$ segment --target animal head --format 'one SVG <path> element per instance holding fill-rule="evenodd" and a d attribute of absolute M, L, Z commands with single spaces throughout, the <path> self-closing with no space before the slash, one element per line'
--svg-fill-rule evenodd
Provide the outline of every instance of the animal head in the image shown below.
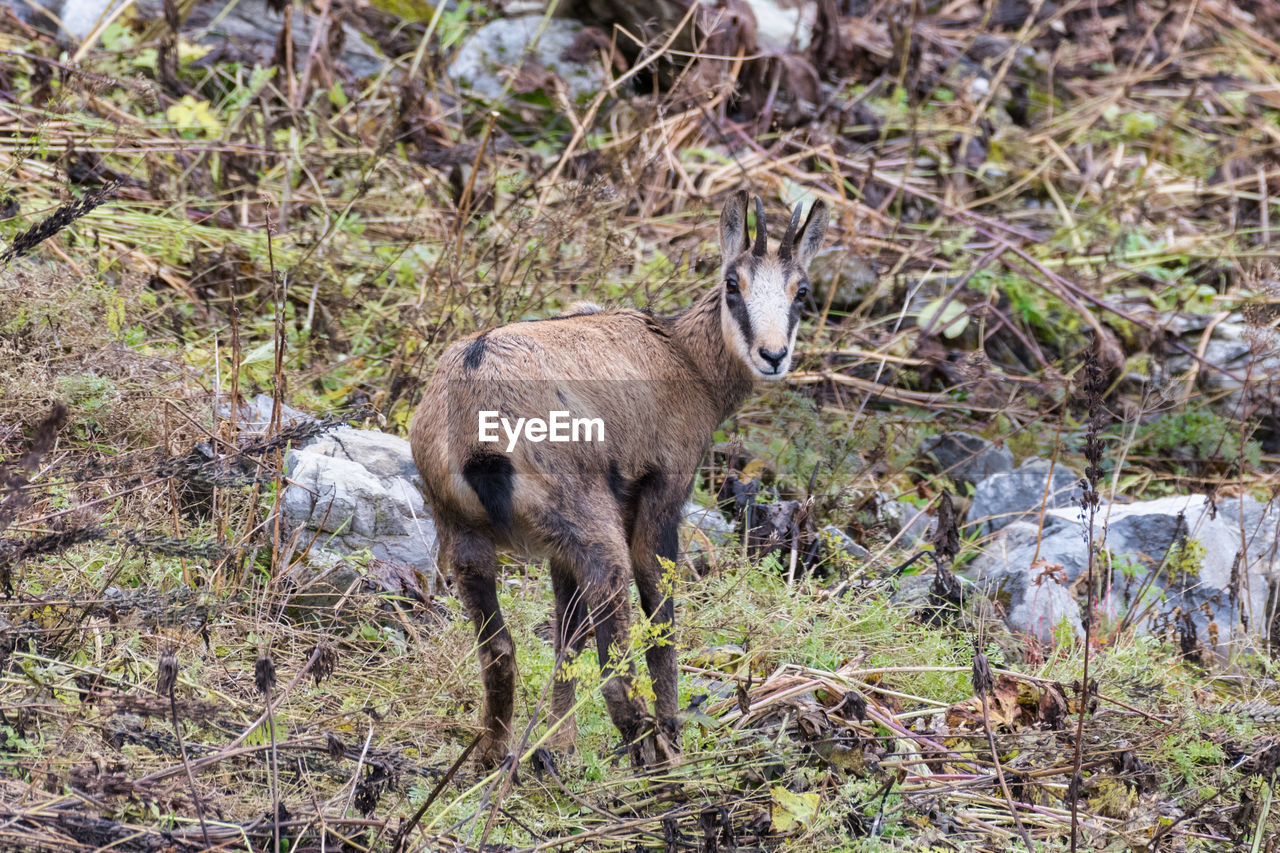
<path fill-rule="evenodd" d="M 809 264 L 821 246 L 828 224 L 827 208 L 822 201 L 815 201 L 804 224 L 800 225 L 801 205 L 797 205 L 776 251 L 769 251 L 762 200 L 755 196 L 756 232 L 754 243 L 747 231 L 747 193 L 739 190 L 724 206 L 720 220 L 720 242 L 723 261 L 721 287 L 721 323 L 726 343 L 759 378 L 778 379 L 787 373 L 792 363 L 799 320 L 809 287 L 807 272 Z"/>

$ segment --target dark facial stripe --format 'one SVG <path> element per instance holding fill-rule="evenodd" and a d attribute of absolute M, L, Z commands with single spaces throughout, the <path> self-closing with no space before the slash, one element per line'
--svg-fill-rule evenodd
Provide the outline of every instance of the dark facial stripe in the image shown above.
<path fill-rule="evenodd" d="M 790 336 L 798 323 L 803 313 L 805 299 L 792 300 L 788 321 L 787 339 L 790 340 Z M 809 283 L 807 279 L 802 277 L 797 284 L 797 290 L 802 287 L 808 287 Z"/>
<path fill-rule="evenodd" d="M 740 294 L 726 294 L 726 301 L 731 315 L 738 326 L 748 347 L 752 346 L 754 342 L 754 333 L 746 303 Z"/>
<path fill-rule="evenodd" d="M 789 341 L 792 333 L 796 327 L 801 317 L 803 310 L 803 304 L 799 301 L 793 301 L 788 317 L 787 340 Z"/>

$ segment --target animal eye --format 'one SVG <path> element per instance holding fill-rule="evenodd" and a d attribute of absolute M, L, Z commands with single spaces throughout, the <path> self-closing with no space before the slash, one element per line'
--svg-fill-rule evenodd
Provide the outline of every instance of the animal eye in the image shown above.
<path fill-rule="evenodd" d="M 802 301 L 808 294 L 808 285 L 802 284 L 797 289 L 795 296 L 795 301 Z"/>
<path fill-rule="evenodd" d="M 725 283 L 726 292 L 729 294 L 737 294 L 739 291 L 739 282 L 736 275 L 731 275 L 726 278 Z"/>

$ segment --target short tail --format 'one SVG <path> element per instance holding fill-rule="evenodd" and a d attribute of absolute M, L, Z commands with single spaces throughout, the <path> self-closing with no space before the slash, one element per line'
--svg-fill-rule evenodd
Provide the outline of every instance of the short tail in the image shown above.
<path fill-rule="evenodd" d="M 472 488 L 494 526 L 504 533 L 511 532 L 514 522 L 513 493 L 514 467 L 508 457 L 495 453 L 477 453 L 469 458 L 462 468 L 462 476 Z"/>

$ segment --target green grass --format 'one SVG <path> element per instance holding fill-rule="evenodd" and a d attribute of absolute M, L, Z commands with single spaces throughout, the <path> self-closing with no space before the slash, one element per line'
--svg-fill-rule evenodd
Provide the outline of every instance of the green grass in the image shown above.
<path fill-rule="evenodd" d="M 351 620 L 335 628 L 293 619 L 266 532 L 275 486 L 221 485 L 206 516 L 176 513 L 169 480 L 131 491 L 152 457 L 180 456 L 215 433 L 209 394 L 282 388 L 287 403 L 401 434 L 439 350 L 462 334 L 499 323 L 546 316 L 580 299 L 672 311 L 716 282 L 714 199 L 746 182 L 774 207 L 815 192 L 837 207 L 833 239 L 881 275 L 862 302 L 805 318 L 801 366 L 938 396 L 918 406 L 822 383 L 763 388 L 723 430 L 775 468 L 781 496 L 818 496 L 819 522 L 850 528 L 875 551 L 884 527 L 856 509 L 877 492 L 924 507 L 950 486 L 916 458 L 923 437 L 960 427 L 1003 442 L 1019 461 L 1040 456 L 1081 471 L 1085 416 L 1073 383 L 1095 319 L 1118 336 L 1125 373 L 1150 377 L 1165 357 L 1149 347 L 1158 334 L 1090 302 L 1085 316 L 1055 276 L 1136 317 L 1257 307 L 1265 332 L 1272 234 L 1264 233 L 1251 153 L 1268 145 L 1278 112 L 1264 101 L 1266 53 L 1197 8 L 1176 80 L 1159 68 L 1078 65 L 1050 79 L 1038 58 L 1009 72 L 1026 93 L 1021 125 L 1004 89 L 981 112 L 960 74 L 910 93 L 886 64 L 864 106 L 881 124 L 873 144 L 852 125 L 809 129 L 742 128 L 769 156 L 725 139 L 718 114 L 690 128 L 670 120 L 686 107 L 663 88 L 607 104 L 581 145 L 595 159 L 546 183 L 573 130 L 543 91 L 500 109 L 491 146 L 478 150 L 493 105 L 413 99 L 394 73 L 373 82 L 317 85 L 291 105 L 281 73 L 224 62 L 205 68 L 179 43 L 178 93 L 156 77 L 157 50 L 133 25 L 114 24 L 78 71 L 43 76 L 41 62 L 13 55 L 0 149 L 0 197 L 20 204 L 0 230 L 6 244 L 86 187 L 67 184 L 74 148 L 123 179 L 122 193 L 0 274 L 0 471 L 13 467 L 55 398 L 71 406 L 69 424 L 34 476 L 34 495 L 4 537 L 54 535 L 97 524 L 242 548 L 239 562 L 215 563 L 95 541 L 23 565 L 4 613 L 17 637 L 0 678 L 0 761 L 22 790 L 5 801 L 68 805 L 140 828 L 194 825 L 183 782 L 124 796 L 94 789 L 106 772 L 137 780 L 178 760 L 156 744 L 108 742 L 118 700 L 83 702 L 84 679 L 102 673 L 121 694 L 151 697 L 160 653 L 172 644 L 180 660 L 179 699 L 208 701 L 180 721 L 194 755 L 221 747 L 258 717 L 254 662 L 266 650 L 287 682 L 321 639 L 338 647 L 339 669 L 320 685 L 304 677 L 279 708 L 275 731 L 289 761 L 281 782 L 288 808 L 359 834 L 346 800 L 375 760 L 400 768 L 372 819 L 406 818 L 474 735 L 480 697 L 472 627 L 451 600 L 451 620 L 393 616 L 360 594 Z M 677 638 L 683 663 L 709 671 L 682 675 L 681 701 L 748 679 L 770 710 L 735 730 L 736 692 L 712 700 L 684 728 L 686 764 L 646 779 L 610 756 L 618 741 L 599 696 L 594 649 L 582 654 L 578 753 L 560 761 L 565 789 L 526 770 L 511 793 L 466 765 L 428 811 L 424 826 L 476 842 L 495 797 L 504 810 L 491 842 L 526 845 L 638 815 L 654 818 L 644 832 L 595 838 L 600 850 L 665 845 L 657 815 L 680 805 L 725 809 L 768 848 L 847 850 L 950 849 L 951 842 L 1017 846 L 995 784 L 909 782 L 911 738 L 880 723 L 837 723 L 857 746 L 848 766 L 833 766 L 796 726 L 832 711 L 835 687 L 859 690 L 905 725 L 929 728 L 942 717 L 948 746 L 985 760 L 986 738 L 971 717 L 975 647 L 997 668 L 1060 684 L 1072 705 L 1086 650 L 1026 642 L 975 610 L 931 626 L 890 601 L 896 552 L 875 563 L 840 561 L 829 577 L 785 585 L 775 561 L 745 564 L 726 546 L 711 578 L 681 580 Z M 1238 698 L 1274 698 L 1272 661 L 1243 655 L 1226 675 L 1182 662 L 1177 649 L 1107 627 L 1089 665 L 1100 691 L 1086 728 L 1088 809 L 1115 820 L 1086 843 L 1117 849 L 1166 825 L 1170 802 L 1210 800 L 1173 843 L 1194 847 L 1232 832 L 1243 846 L 1274 830 L 1280 809 L 1246 827 L 1245 801 L 1261 795 L 1239 761 L 1265 747 L 1270 730 L 1226 709 Z M 1264 421 L 1192 396 L 1171 406 L 1121 381 L 1110 401 L 1103 468 L 1125 499 L 1208 488 L 1273 492 Z M 512 564 L 500 596 L 519 650 L 518 728 L 522 732 L 553 674 L 545 568 Z M 200 773 L 201 792 L 227 821 L 250 823 L 270 809 L 272 777 L 259 751 Z M 1012 772 L 1061 767 L 1073 756 L 1069 729 L 996 728 L 997 748 Z M 418 74 L 436 75 L 448 51 L 490 15 L 483 4 L 442 12 Z M 798 674 L 827 678 L 811 700 L 768 704 L 761 680 Z M 1061 808 L 1065 774 L 1032 777 L 1020 794 L 1044 810 Z M 917 327 L 958 286 L 946 331 L 936 352 Z M 1153 769 L 1151 791 L 1111 764 L 1120 742 Z M 393 2 L 409 41 L 423 39 L 430 8 Z M 1035 815 L 1047 850 L 1064 849 L 1065 822 L 1058 813 Z M 1185 79 L 1214 72 L 1240 75 L 1232 89 L 1190 92 Z M 980 166 L 961 165 L 953 146 L 968 135 L 985 147 Z M 349 750 L 338 760 L 306 745 L 332 731 Z M 452 166 L 475 178 L 470 209 L 461 211 Z M 162 713 L 141 715 L 147 734 L 171 736 L 172 722 Z M 13 36 L 23 53 L 59 55 L 54 45 Z M 283 373 L 274 375 L 277 306 L 283 319 Z M 868 94 L 865 78 L 839 82 L 849 100 Z M 1082 33 L 1067 30 L 1060 58 L 1068 65 Z M 111 461 L 122 469 L 86 479 L 75 475 Z M 969 759 L 947 769 L 986 774 L 990 768 Z M 988 231 L 1026 252 L 994 251 Z M 696 816 L 681 815 L 684 838 L 696 838 Z M 980 546 L 966 540 L 957 567 Z"/>

